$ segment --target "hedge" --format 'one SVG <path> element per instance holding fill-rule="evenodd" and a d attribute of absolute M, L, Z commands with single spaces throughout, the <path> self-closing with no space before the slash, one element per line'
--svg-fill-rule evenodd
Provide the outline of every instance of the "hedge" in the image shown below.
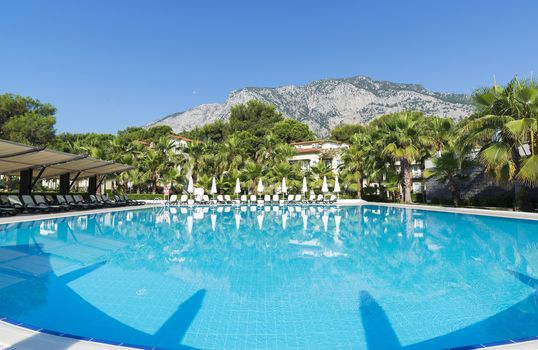
<path fill-rule="evenodd" d="M 164 198 L 163 194 L 138 194 L 135 193 L 131 194 L 127 194 L 127 195 L 129 199 L 138 200 L 145 200 L 164 199 Z"/>

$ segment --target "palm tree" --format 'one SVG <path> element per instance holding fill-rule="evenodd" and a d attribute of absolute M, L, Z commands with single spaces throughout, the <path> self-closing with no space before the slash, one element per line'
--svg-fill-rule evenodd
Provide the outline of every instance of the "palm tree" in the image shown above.
<path fill-rule="evenodd" d="M 445 147 L 447 147 L 453 142 L 454 138 L 454 123 L 453 119 L 440 117 L 431 117 L 427 119 L 427 131 L 431 138 L 431 142 L 436 156 L 440 157 Z"/>
<path fill-rule="evenodd" d="M 334 172 L 332 168 L 328 166 L 321 160 L 320 161 L 310 168 L 310 170 L 315 179 L 313 182 L 312 186 L 318 189 L 321 189 L 324 176 L 325 177 L 326 177 L 328 181 L 332 180 L 334 176 Z"/>
<path fill-rule="evenodd" d="M 351 144 L 344 152 L 342 156 L 343 164 L 342 175 L 346 178 L 348 174 L 355 177 L 357 182 L 357 198 L 361 199 L 364 182 L 369 164 L 370 156 L 373 150 L 372 147 L 372 142 L 371 135 L 364 131 L 363 133 L 357 134 L 351 137 Z"/>
<path fill-rule="evenodd" d="M 434 178 L 440 182 L 446 184 L 452 195 L 452 198 L 455 206 L 458 207 L 460 203 L 460 182 L 468 177 L 468 171 L 475 166 L 474 162 L 470 159 L 468 154 L 454 148 L 449 148 L 442 154 L 433 160 L 434 167 L 425 171 L 425 176 L 428 178 Z"/>
<path fill-rule="evenodd" d="M 155 143 L 147 147 L 141 159 L 139 159 L 139 166 L 145 178 L 148 179 L 151 184 L 152 193 L 156 193 L 158 182 L 163 178 L 173 169 L 177 169 L 180 165 L 185 164 L 186 160 L 183 156 L 183 154 L 177 152 L 173 142 L 164 136 Z"/>
<path fill-rule="evenodd" d="M 463 121 L 460 129 L 459 138 L 461 142 L 465 142 L 469 147 L 480 147 L 478 155 L 480 160 L 489 171 L 493 173 L 500 182 L 514 181 L 516 209 L 523 210 L 530 210 L 530 205 L 525 187 L 538 185 L 538 137 L 538 84 L 533 81 L 522 81 L 515 78 L 503 88 L 497 85 L 476 91 L 472 97 L 478 109 L 478 113 Z"/>
<path fill-rule="evenodd" d="M 431 144 L 431 137 L 427 134 L 427 130 L 425 127 L 426 119 L 422 113 L 416 112 L 400 112 L 383 116 L 375 120 L 371 123 L 376 127 L 376 133 L 375 137 L 382 148 L 382 153 L 399 162 L 400 166 L 401 185 L 403 189 L 403 199 L 407 204 L 412 202 L 411 192 L 412 188 L 412 164 L 420 158 L 421 152 Z"/>
<path fill-rule="evenodd" d="M 273 133 L 267 133 L 261 140 L 261 144 L 260 144 L 256 153 L 256 161 L 261 163 L 266 162 L 271 162 L 274 157 L 274 149 L 278 141 Z"/>
<path fill-rule="evenodd" d="M 252 192 L 250 193 L 255 193 L 256 189 L 257 181 L 265 175 L 265 170 L 264 166 L 253 161 L 249 160 L 245 164 L 245 165 L 241 173 L 241 177 L 244 182 L 247 186 Z"/>

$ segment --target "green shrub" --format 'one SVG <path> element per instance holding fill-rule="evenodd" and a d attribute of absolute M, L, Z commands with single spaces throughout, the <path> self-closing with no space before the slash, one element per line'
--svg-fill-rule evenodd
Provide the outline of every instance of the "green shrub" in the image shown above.
<path fill-rule="evenodd" d="M 160 199 L 164 199 L 164 196 L 161 194 L 127 194 L 128 198 L 134 200 L 149 200 Z"/>

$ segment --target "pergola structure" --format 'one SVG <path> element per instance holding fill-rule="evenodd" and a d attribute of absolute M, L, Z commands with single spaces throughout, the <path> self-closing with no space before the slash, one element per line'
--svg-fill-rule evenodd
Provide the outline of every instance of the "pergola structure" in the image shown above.
<path fill-rule="evenodd" d="M 133 166 L 93 158 L 83 155 L 78 155 L 50 150 L 40 147 L 31 146 L 0 139 L 0 174 L 20 176 L 19 194 L 30 194 L 37 181 L 44 178 L 60 178 L 60 194 L 68 194 L 70 189 L 78 179 L 88 178 L 88 193 L 95 194 L 107 175 L 133 169 Z"/>

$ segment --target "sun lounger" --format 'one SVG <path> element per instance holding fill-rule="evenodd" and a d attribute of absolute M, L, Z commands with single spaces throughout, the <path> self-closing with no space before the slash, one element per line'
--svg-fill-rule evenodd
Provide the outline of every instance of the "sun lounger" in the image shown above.
<path fill-rule="evenodd" d="M 297 204 L 301 204 L 302 202 L 302 195 L 298 194 L 296 194 L 294 200 L 295 203 Z"/>
<path fill-rule="evenodd" d="M 247 195 L 242 195 L 241 194 L 240 199 L 241 204 L 248 204 L 248 200 L 247 197 L 248 199 Z"/>
<path fill-rule="evenodd" d="M 16 212 L 16 214 L 21 212 L 25 209 L 22 207 L 22 203 L 21 202 L 21 206 L 13 205 L 9 200 L 7 196 L 3 195 L 1 196 L 0 197 L 0 207 L 6 211 L 6 214 L 8 211 L 15 210 Z"/>
<path fill-rule="evenodd" d="M 9 207 L 0 206 L 0 215 L 8 215 L 13 216 L 18 214 L 19 212 L 17 209 Z"/>
<path fill-rule="evenodd" d="M 181 194 L 178 204 L 181 205 L 186 205 L 188 200 L 188 195 L 183 194 L 182 196 Z"/>
<path fill-rule="evenodd" d="M 117 207 L 121 205 L 120 204 L 110 200 L 109 198 L 104 195 L 98 194 L 96 196 L 99 201 L 103 203 L 107 206 L 113 207 Z"/>
<path fill-rule="evenodd" d="M 100 203 L 94 203 L 90 200 L 85 198 L 80 195 L 74 195 L 73 197 L 77 202 L 88 205 L 91 208 L 102 208 L 104 205 Z"/>
<path fill-rule="evenodd" d="M 217 195 L 216 200 L 218 204 L 227 204 L 227 201 L 225 199 L 223 195 Z"/>
<path fill-rule="evenodd" d="M 36 204 L 33 199 L 30 195 L 22 195 L 21 197 L 23 206 L 24 206 L 27 211 L 36 212 L 49 212 L 53 209 L 49 208 L 46 204 Z M 17 197 L 15 196 L 10 196 L 10 201 L 12 197 Z"/>
<path fill-rule="evenodd" d="M 230 195 L 224 195 L 224 198 L 225 202 L 230 204 L 234 202 L 233 201 Z"/>
<path fill-rule="evenodd" d="M 294 196 L 293 194 L 289 194 L 287 198 L 287 199 L 286 203 L 291 204 L 294 202 Z"/>
<path fill-rule="evenodd" d="M 81 207 L 75 204 L 72 204 L 68 202 L 67 201 L 63 195 L 56 195 L 56 200 L 59 204 L 60 205 L 65 206 L 69 208 L 69 210 L 74 209 L 80 209 Z"/>
<path fill-rule="evenodd" d="M 134 205 L 143 205 L 147 204 L 145 202 L 132 199 L 129 199 L 127 195 L 128 194 L 124 194 L 119 197 L 121 198 L 125 201 Z M 177 200 L 177 194 L 176 196 L 176 202 Z M 173 194 L 172 196 L 174 196 Z"/>
<path fill-rule="evenodd" d="M 121 206 L 125 206 L 130 205 L 128 202 L 120 198 L 119 195 L 114 195 L 113 198 L 114 198 L 114 202 L 120 204 Z"/>
<path fill-rule="evenodd" d="M 324 199 L 324 202 L 330 204 L 336 203 L 336 196 L 332 194 L 329 197 Z"/>
<path fill-rule="evenodd" d="M 256 204 L 257 200 L 257 196 L 255 195 L 250 195 L 249 203 L 252 204 Z"/>
<path fill-rule="evenodd" d="M 322 194 L 318 194 L 316 201 L 316 203 L 323 203 L 324 201 L 324 195 Z"/>
<path fill-rule="evenodd" d="M 36 204 L 39 205 L 43 205 L 49 207 L 52 211 L 56 211 L 69 210 L 68 206 L 66 206 L 51 204 L 48 203 L 43 195 L 34 195 L 33 198 Z"/>
<path fill-rule="evenodd" d="M 75 206 L 76 206 L 81 209 L 89 209 L 93 208 L 93 206 L 80 202 L 74 199 L 75 198 L 71 195 L 64 195 L 65 198 L 68 204 Z"/>
<path fill-rule="evenodd" d="M 85 199 L 80 195 L 73 195 L 74 200 L 78 203 L 84 204 L 91 208 L 95 209 L 96 208 L 102 208 L 103 206 L 102 204 L 98 203 L 94 203 Z"/>
<path fill-rule="evenodd" d="M 278 194 L 274 194 L 272 197 L 271 203 L 274 204 L 280 204 L 279 194 L 278 196 Z"/>
<path fill-rule="evenodd" d="M 264 195 L 264 203 L 266 204 L 270 204 L 271 202 L 271 196 L 267 194 L 268 195 Z"/>
<path fill-rule="evenodd" d="M 89 198 L 88 202 L 92 204 L 97 205 L 101 207 L 108 207 L 109 205 L 101 201 L 99 201 L 95 195 L 89 195 L 88 198 Z"/>

